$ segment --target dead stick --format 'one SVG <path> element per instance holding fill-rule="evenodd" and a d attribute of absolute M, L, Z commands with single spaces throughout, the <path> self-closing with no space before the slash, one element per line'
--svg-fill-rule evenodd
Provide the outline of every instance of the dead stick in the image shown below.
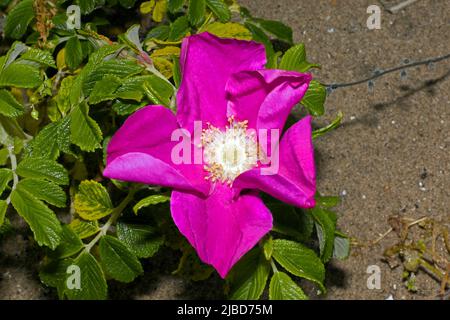
<path fill-rule="evenodd" d="M 402 2 L 397 5 L 394 6 L 387 10 L 391 13 L 394 14 L 408 6 L 416 2 L 418 0 L 405 0 L 407 1 Z"/>

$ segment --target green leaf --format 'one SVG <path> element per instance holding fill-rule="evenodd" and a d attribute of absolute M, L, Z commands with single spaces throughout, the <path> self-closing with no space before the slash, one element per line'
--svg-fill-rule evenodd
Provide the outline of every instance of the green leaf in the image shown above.
<path fill-rule="evenodd" d="M 223 0 L 206 0 L 206 4 L 210 10 L 214 13 L 221 22 L 226 22 L 230 20 L 231 18 L 231 12 L 229 8 L 224 2 Z"/>
<path fill-rule="evenodd" d="M 100 63 L 96 66 L 92 72 L 88 73 L 86 79 L 83 83 L 83 91 L 87 96 L 92 90 L 96 82 L 104 78 L 106 75 L 115 76 L 119 78 L 124 78 L 132 76 L 137 74 L 143 71 L 143 67 L 139 65 L 134 61 L 122 59 L 109 59 L 111 60 L 106 60 Z"/>
<path fill-rule="evenodd" d="M 123 242 L 137 257 L 142 258 L 148 258 L 152 256 L 157 252 L 164 241 L 163 237 L 159 234 L 157 229 L 149 225 L 127 224 L 128 223 L 119 222 L 117 225 L 117 235 L 121 242 Z"/>
<path fill-rule="evenodd" d="M 83 56 L 82 49 L 80 41 L 77 36 L 72 36 L 67 42 L 65 48 L 65 61 L 67 66 L 72 70 L 76 69 L 79 66 L 83 59 Z"/>
<path fill-rule="evenodd" d="M 11 138 L 18 138 L 22 140 L 26 139 L 27 137 L 19 124 L 16 120 L 12 118 L 8 118 L 0 114 L 0 143 L 5 145 L 9 143 Z"/>
<path fill-rule="evenodd" d="M 305 241 L 309 240 L 313 230 L 314 222 L 310 214 L 306 212 L 298 210 L 293 207 L 279 202 L 274 203 L 269 203 L 267 204 L 274 217 L 274 225 L 272 230 L 275 232 L 293 237 L 299 241 Z"/>
<path fill-rule="evenodd" d="M 168 0 L 168 9 L 170 13 L 175 13 L 179 11 L 183 6 L 183 4 L 184 0 Z"/>
<path fill-rule="evenodd" d="M 24 110 L 23 106 L 21 105 L 9 91 L 2 89 L 0 91 L 0 113 L 8 117 L 15 117 L 19 116 L 23 114 Z"/>
<path fill-rule="evenodd" d="M 69 259 L 63 259 L 59 260 L 52 260 L 47 264 L 39 271 L 39 275 L 41 282 L 48 286 L 57 288 L 59 299 L 64 299 L 64 293 L 67 288 L 66 280 L 69 275 L 67 272 L 69 266 L 73 264 L 73 260 Z"/>
<path fill-rule="evenodd" d="M 184 37 L 190 30 L 189 23 L 189 22 L 186 16 L 182 16 L 178 18 L 170 25 L 170 30 L 168 38 L 168 41 L 177 41 Z"/>
<path fill-rule="evenodd" d="M 47 51 L 38 49 L 36 48 L 29 48 L 20 58 L 20 60 L 26 60 L 36 62 L 45 66 L 56 68 L 56 64 L 54 59 L 51 53 Z"/>
<path fill-rule="evenodd" d="M 89 100 L 89 104 L 96 104 L 105 101 L 114 99 L 116 96 L 115 92 L 121 85 L 121 81 L 118 77 L 111 75 L 106 75 L 104 78 L 96 82 L 94 87 L 90 95 Z"/>
<path fill-rule="evenodd" d="M 116 100 L 112 107 L 113 110 L 119 115 L 128 115 L 143 107 L 147 104 L 146 102 L 140 103 L 130 103 L 124 102 L 120 100 Z"/>
<path fill-rule="evenodd" d="M 63 225 L 62 227 L 61 240 L 59 245 L 52 254 L 52 256 L 58 259 L 61 259 L 69 257 L 79 252 L 83 248 L 83 244 L 81 240 L 75 232 L 67 225 Z"/>
<path fill-rule="evenodd" d="M 273 239 L 270 235 L 264 242 L 263 249 L 264 255 L 266 259 L 266 260 L 270 260 L 272 256 L 273 250 Z"/>
<path fill-rule="evenodd" d="M 320 252 L 321 254 L 321 259 L 325 262 L 329 261 L 332 256 L 333 252 L 335 232 L 336 222 L 336 218 L 333 212 L 325 210 L 316 206 L 315 208 L 310 210 L 310 211 L 316 222 L 316 229 L 319 241 Z"/>
<path fill-rule="evenodd" d="M 78 192 L 75 197 L 74 204 L 75 211 L 85 220 L 97 220 L 103 217 L 110 215 L 113 211 L 113 206 L 111 200 L 107 191 L 104 186 L 97 182 L 93 180 L 86 180 L 80 183 Z"/>
<path fill-rule="evenodd" d="M 119 51 L 121 51 L 125 46 L 122 44 L 113 43 L 115 44 L 106 44 L 97 49 L 96 51 L 92 53 L 90 57 L 88 62 L 83 70 L 83 71 L 88 73 L 93 71 L 98 65 L 104 61 L 108 61 L 112 59 L 118 55 Z M 85 71 L 85 70 L 87 66 L 87 70 Z"/>
<path fill-rule="evenodd" d="M 170 27 L 167 25 L 163 25 L 155 27 L 148 32 L 146 36 L 146 39 L 151 39 L 166 40 L 169 36 L 170 31 Z"/>
<path fill-rule="evenodd" d="M 17 39 L 21 38 L 25 33 L 32 19 L 34 18 L 35 14 L 33 7 L 33 0 L 23 0 L 13 7 L 7 17 L 6 22 L 4 29 L 5 36 L 10 38 Z"/>
<path fill-rule="evenodd" d="M 55 214 L 42 202 L 34 197 L 19 186 L 11 193 L 11 202 L 15 209 L 24 219 L 29 225 L 34 234 L 34 238 L 40 246 L 44 245 L 54 249 L 58 246 L 61 238 L 61 231 L 62 231 L 60 223 Z"/>
<path fill-rule="evenodd" d="M 269 300 L 307 300 L 308 298 L 306 294 L 303 291 L 286 273 L 282 272 L 276 272 L 272 277 L 270 284 L 269 293 Z"/>
<path fill-rule="evenodd" d="M 343 113 L 341 112 L 339 112 L 336 118 L 328 125 L 327 126 L 313 131 L 313 137 L 314 139 L 319 137 L 333 130 L 339 126 L 341 122 L 343 117 Z"/>
<path fill-rule="evenodd" d="M 70 109 L 72 105 L 72 101 L 70 99 L 71 92 L 74 85 L 75 80 L 75 76 L 66 76 L 61 82 L 61 84 L 58 93 L 55 98 L 58 108 L 58 110 L 62 113 L 60 114 L 66 115 L 67 113 Z"/>
<path fill-rule="evenodd" d="M 16 170 L 17 174 L 23 177 L 28 178 L 43 179 L 54 182 L 60 185 L 69 185 L 69 180 L 67 172 L 63 166 L 55 161 L 47 159 L 39 158 L 26 158 L 20 162 Z"/>
<path fill-rule="evenodd" d="M 270 270 L 270 264 L 265 258 L 262 252 L 257 248 L 255 248 L 248 253 L 233 267 L 231 277 L 231 292 L 230 299 L 237 300 L 255 300 L 259 299 L 266 285 Z"/>
<path fill-rule="evenodd" d="M 214 22 L 207 25 L 204 30 L 219 37 L 224 38 L 228 38 L 244 40 L 252 40 L 252 33 L 244 26 L 238 23 L 232 22 L 223 23 L 219 22 Z"/>
<path fill-rule="evenodd" d="M 80 73 L 75 79 L 72 84 L 69 97 L 71 106 L 77 105 L 81 103 L 84 98 L 84 94 L 88 95 L 94 86 L 94 82 L 99 80 L 108 72 L 104 72 L 108 70 L 103 70 L 103 74 L 95 71 L 106 61 L 114 60 L 113 57 L 117 55 L 118 51 L 122 49 L 125 46 L 122 44 L 115 44 L 113 45 L 104 45 L 98 49 L 90 55 L 88 63 L 82 68 Z"/>
<path fill-rule="evenodd" d="M 280 63 L 279 68 L 284 70 L 288 70 L 301 72 L 305 72 L 314 67 L 320 67 L 316 64 L 309 63 L 306 58 L 306 52 L 304 44 L 299 44 L 292 47 L 288 50 L 286 52 L 283 56 Z"/>
<path fill-rule="evenodd" d="M 245 26 L 250 31 L 252 35 L 252 39 L 263 44 L 264 44 L 266 51 L 266 55 L 271 57 L 274 53 L 274 51 L 272 43 L 268 36 L 257 26 L 251 23 L 247 22 L 246 21 Z"/>
<path fill-rule="evenodd" d="M 134 213 L 137 214 L 138 211 L 143 208 L 152 205 L 154 205 L 166 202 L 170 200 L 170 197 L 163 195 L 152 195 L 140 200 L 133 208 Z"/>
<path fill-rule="evenodd" d="M 333 257 L 341 260 L 345 259 L 349 256 L 350 250 L 350 241 L 347 237 L 336 235 L 334 239 Z"/>
<path fill-rule="evenodd" d="M 59 123 L 53 122 L 44 127 L 33 139 L 29 144 L 30 150 L 30 156 L 36 158 L 48 158 L 54 160 L 59 156 L 58 140 L 59 134 Z"/>
<path fill-rule="evenodd" d="M 278 239 L 273 241 L 273 256 L 278 263 L 291 273 L 299 277 L 305 278 L 318 284 L 323 291 L 325 291 L 323 284 L 325 276 L 325 269 L 323 264 L 314 251 L 297 242 L 288 240 Z"/>
<path fill-rule="evenodd" d="M 142 267 L 139 261 L 136 257 L 124 244 L 114 237 L 106 235 L 100 239 L 99 250 L 102 265 L 107 274 L 108 274 L 115 279 L 122 282 L 128 283 L 134 280 L 139 275 L 143 273 Z"/>
<path fill-rule="evenodd" d="M 318 193 L 316 193 L 316 205 L 317 205 L 324 208 L 332 208 L 340 204 L 341 200 L 339 196 L 325 196 L 321 195 Z"/>
<path fill-rule="evenodd" d="M 0 72 L 0 87 L 5 86 L 9 86 L 23 88 L 34 88 L 39 86 L 42 82 L 42 80 L 39 69 L 35 67 L 28 64 L 20 63 L 22 62 L 18 61 L 12 63 Z"/>
<path fill-rule="evenodd" d="M 0 57 L 0 71 L 7 67 L 8 66 L 17 59 L 17 57 L 27 50 L 28 48 L 25 44 L 19 41 L 14 41 L 10 48 L 5 56 Z"/>
<path fill-rule="evenodd" d="M 66 195 L 62 188 L 55 183 L 50 181 L 34 179 L 32 178 L 27 178 L 22 180 L 17 184 L 24 190 L 25 190 L 37 199 L 42 200 L 52 205 L 62 208 L 66 206 Z"/>
<path fill-rule="evenodd" d="M 8 151 L 7 147 L 2 147 L 4 148 L 0 148 L 0 166 L 4 166 L 6 165 L 9 158 Z M 1 132 L 0 134 L 1 136 Z"/>
<path fill-rule="evenodd" d="M 167 8 L 167 0 L 154 0 L 156 1 L 154 10 L 153 11 L 152 17 L 155 22 L 161 22 L 166 14 Z"/>
<path fill-rule="evenodd" d="M 144 95 L 143 90 L 143 85 L 145 80 L 151 78 L 151 76 L 136 76 L 125 79 L 117 89 L 114 94 L 118 98 L 129 100 L 134 100 L 138 102 L 141 101 Z"/>
<path fill-rule="evenodd" d="M 292 29 L 288 26 L 279 21 L 270 20 L 258 19 L 254 19 L 255 22 L 262 28 L 273 35 L 277 38 L 291 44 L 293 43 L 293 34 Z"/>
<path fill-rule="evenodd" d="M 77 234 L 80 239 L 84 239 L 89 237 L 95 234 L 100 230 L 97 221 L 86 221 L 78 219 L 73 219 L 69 225 L 72 230 Z"/>
<path fill-rule="evenodd" d="M 94 10 L 96 8 L 97 0 L 76 0 L 77 3 L 80 7 L 81 14 L 88 14 Z"/>
<path fill-rule="evenodd" d="M 84 252 L 72 263 L 80 268 L 80 289 L 66 289 L 65 293 L 70 300 L 103 300 L 107 298 L 107 284 L 102 269 L 92 254 Z"/>
<path fill-rule="evenodd" d="M 141 101 L 143 97 L 144 93 L 144 83 L 147 81 L 152 86 L 156 88 L 153 90 L 161 91 L 160 95 L 164 96 L 168 100 L 173 93 L 173 88 L 164 81 L 158 77 L 153 75 L 145 75 L 143 76 L 136 76 L 125 79 L 122 84 L 115 92 L 116 97 L 121 99 L 130 100 Z"/>
<path fill-rule="evenodd" d="M 13 176 L 12 172 L 10 169 L 4 168 L 0 168 L 0 195 L 3 193 L 7 186 L 10 181 L 12 180 Z"/>
<path fill-rule="evenodd" d="M 89 115 L 89 109 L 88 104 L 84 102 L 79 105 L 73 109 L 72 113 L 70 118 L 71 120 L 70 126 L 71 134 L 70 138 L 73 143 L 80 147 L 81 150 L 86 151 L 93 151 L 96 149 L 101 147 L 102 136 L 102 132 L 98 124 Z"/>
<path fill-rule="evenodd" d="M 58 134 L 56 139 L 59 150 L 66 153 L 71 154 L 72 154 L 70 147 L 71 142 L 70 141 L 71 132 L 70 129 L 71 119 L 68 115 L 62 119 L 58 121 L 57 132 Z"/>
<path fill-rule="evenodd" d="M 170 105 L 170 100 L 173 93 L 173 87 L 167 83 L 167 82 L 156 76 L 152 76 L 145 81 L 143 85 L 144 91 L 147 96 L 153 103 L 168 106 Z"/>
<path fill-rule="evenodd" d="M 204 19 L 206 6 L 205 5 L 205 0 L 189 0 L 189 4 L 188 11 L 187 15 L 190 23 L 194 26 L 198 26 L 202 23 Z"/>
<path fill-rule="evenodd" d="M 180 88 L 179 87 L 181 83 L 182 76 L 181 75 L 181 71 L 179 59 L 178 57 L 173 57 L 173 78 L 176 88 Z"/>
<path fill-rule="evenodd" d="M 8 206 L 7 202 L 4 200 L 0 200 L 0 227 L 4 224 L 5 220 L 5 217 Z"/>
<path fill-rule="evenodd" d="M 282 54 L 283 53 L 279 52 L 280 51 L 276 52 L 272 55 L 268 57 L 268 60 L 266 64 L 266 69 L 278 69 L 278 62 L 279 58 Z"/>
<path fill-rule="evenodd" d="M 302 100 L 301 99 L 301 104 L 305 106 L 310 114 L 314 116 L 320 116 L 324 114 L 324 105 L 326 97 L 326 91 L 325 87 L 318 82 L 319 81 L 312 80 L 309 85 L 308 89 L 305 94 Z"/>
<path fill-rule="evenodd" d="M 135 24 L 128 28 L 128 29 L 125 34 L 123 34 L 119 35 L 119 39 L 124 43 L 134 50 L 136 50 L 140 52 L 143 51 L 142 46 L 139 35 L 140 25 L 136 24 Z"/>

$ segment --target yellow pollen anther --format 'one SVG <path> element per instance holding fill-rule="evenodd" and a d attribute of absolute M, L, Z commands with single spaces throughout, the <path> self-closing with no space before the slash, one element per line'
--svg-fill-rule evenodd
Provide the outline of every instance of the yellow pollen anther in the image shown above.
<path fill-rule="evenodd" d="M 207 122 L 207 129 L 202 130 L 201 142 L 204 149 L 203 154 L 205 163 L 204 170 L 210 174 L 205 179 L 215 182 L 218 181 L 232 185 L 234 179 L 241 173 L 257 166 L 259 158 L 257 141 L 254 132 L 247 132 L 248 122 L 247 120 L 239 122 L 236 121 L 234 116 L 229 116 L 228 121 L 229 125 L 222 131 Z"/>

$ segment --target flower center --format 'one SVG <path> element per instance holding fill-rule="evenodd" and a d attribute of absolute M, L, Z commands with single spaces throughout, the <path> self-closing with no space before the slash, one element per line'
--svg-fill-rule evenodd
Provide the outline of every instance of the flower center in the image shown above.
<path fill-rule="evenodd" d="M 248 121 L 236 122 L 233 116 L 228 119 L 229 125 L 222 131 L 208 124 L 208 128 L 203 130 L 202 136 L 203 156 L 205 164 L 204 168 L 210 174 L 205 178 L 214 182 L 219 181 L 230 185 L 237 176 L 243 172 L 257 166 L 258 160 L 258 146 L 255 133 L 247 131 L 247 125 Z"/>

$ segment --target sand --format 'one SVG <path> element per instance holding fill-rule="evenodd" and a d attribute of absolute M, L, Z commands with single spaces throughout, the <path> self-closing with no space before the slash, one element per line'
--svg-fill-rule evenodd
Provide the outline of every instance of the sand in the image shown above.
<path fill-rule="evenodd" d="M 324 194 L 340 194 L 343 200 L 338 208 L 340 229 L 361 242 L 373 240 L 389 228 L 388 216 L 399 215 L 415 218 L 427 216 L 449 221 L 450 193 L 450 59 L 432 66 L 423 66 L 408 70 L 406 79 L 402 80 L 398 72 L 376 80 L 373 92 L 369 91 L 366 84 L 337 90 L 327 98 L 327 115 L 314 123 L 318 128 L 333 119 L 339 110 L 345 114 L 342 127 L 315 142 L 318 173 L 318 188 Z M 293 27 L 295 41 L 305 43 L 310 61 L 321 63 L 322 69 L 314 73 L 317 79 L 326 83 L 347 82 L 369 76 L 374 70 L 387 68 L 401 64 L 405 59 L 416 61 L 450 53 L 450 2 L 445 0 L 421 0 L 394 15 L 382 10 L 381 30 L 369 30 L 366 26 L 366 7 L 379 1 L 356 0 L 336 1 L 277 0 L 241 0 L 242 5 L 247 6 L 255 16 L 283 21 Z M 385 299 L 391 295 L 395 299 L 434 299 L 437 292 L 437 283 L 422 273 L 417 278 L 418 293 L 412 295 L 403 287 L 400 267 L 393 270 L 381 260 L 384 249 L 396 241 L 395 234 L 390 234 L 377 245 L 367 248 L 354 248 L 350 257 L 344 261 L 335 261 L 328 268 L 327 281 L 329 290 L 327 295 L 313 298 L 330 299 Z M 221 282 L 217 277 L 198 283 L 188 282 L 169 273 L 176 268 L 177 255 L 170 251 L 144 263 L 146 274 L 132 285 L 112 284 L 110 288 L 111 298 L 155 299 L 190 298 L 221 298 Z M 54 291 L 42 287 L 37 276 L 37 265 L 41 255 L 29 246 L 29 234 L 24 227 L 23 232 L 11 236 L 0 243 L 0 299 L 43 299 L 56 297 Z M 367 268 L 372 265 L 380 266 L 381 273 L 381 289 L 367 289 Z M 388 6 L 399 1 L 382 1 Z M 305 285 L 310 294 L 315 291 Z"/>

